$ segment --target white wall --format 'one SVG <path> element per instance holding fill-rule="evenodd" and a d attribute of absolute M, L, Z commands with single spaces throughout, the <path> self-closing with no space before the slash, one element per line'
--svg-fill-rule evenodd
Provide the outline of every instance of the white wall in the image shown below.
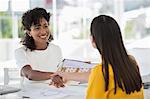
<path fill-rule="evenodd" d="M 14 39 L 0 39 L 0 62 L 1 62 L 13 59 L 14 57 L 14 53 L 15 47 L 16 49 L 19 45 L 19 40 L 17 39 L 18 40 Z"/>
<path fill-rule="evenodd" d="M 98 62 L 102 61 L 100 59 L 100 55 L 97 49 L 93 48 L 91 44 L 90 40 L 60 40 L 52 42 L 60 46 L 62 50 L 64 58 L 76 59 L 84 61 Z"/>

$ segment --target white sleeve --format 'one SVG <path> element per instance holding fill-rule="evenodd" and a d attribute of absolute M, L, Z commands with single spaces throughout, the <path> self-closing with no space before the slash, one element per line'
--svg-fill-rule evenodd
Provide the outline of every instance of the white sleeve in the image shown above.
<path fill-rule="evenodd" d="M 62 51 L 60 47 L 58 47 L 57 56 L 59 57 L 57 57 L 59 64 L 63 59 Z"/>
<path fill-rule="evenodd" d="M 15 52 L 15 57 L 16 63 L 17 65 L 20 69 L 26 65 L 29 65 L 30 64 L 26 56 L 26 54 L 24 50 L 20 48 L 18 49 L 16 49 Z"/>

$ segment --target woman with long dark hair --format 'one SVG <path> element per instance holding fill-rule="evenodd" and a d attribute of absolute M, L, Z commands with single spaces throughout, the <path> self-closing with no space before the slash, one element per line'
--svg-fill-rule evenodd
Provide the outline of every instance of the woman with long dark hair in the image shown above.
<path fill-rule="evenodd" d="M 120 29 L 116 21 L 112 17 L 104 15 L 101 15 L 94 18 L 91 24 L 91 38 L 93 47 L 97 48 L 100 54 L 102 59 L 102 63 L 98 65 L 94 68 L 92 70 L 89 78 L 89 82 L 86 99 L 144 99 L 143 92 L 142 81 L 138 66 L 137 66 L 136 62 L 132 56 L 128 55 L 124 46 L 122 38 Z"/>

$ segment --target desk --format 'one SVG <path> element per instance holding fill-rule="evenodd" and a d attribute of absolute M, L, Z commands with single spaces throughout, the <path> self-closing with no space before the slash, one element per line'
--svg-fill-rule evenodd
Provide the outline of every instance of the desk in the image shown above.
<path fill-rule="evenodd" d="M 77 86 L 66 86 L 65 88 L 61 89 L 60 88 L 61 92 L 65 91 L 63 92 L 67 91 L 66 92 L 70 91 L 72 92 L 71 96 L 69 92 L 69 94 L 64 93 L 66 94 L 63 96 L 61 96 L 62 94 L 60 92 L 57 94 L 49 96 L 39 97 L 38 98 L 36 97 L 30 99 L 85 99 L 86 93 L 86 87 L 88 86 L 84 86 L 81 85 Z M 56 91 L 60 89 L 58 89 L 53 87 L 48 85 L 49 84 L 36 84 L 32 85 L 24 85 L 22 89 L 22 91 L 26 92 L 30 91 L 28 92 L 34 92 L 35 90 L 48 89 Z M 20 92 L 16 93 L 14 93 L 0 96 L 0 99 L 22 99 L 21 95 L 19 94 Z M 145 91 L 144 89 L 144 96 L 145 98 L 143 99 L 150 99 L 150 89 L 146 89 Z M 148 76 L 143 76 L 142 79 L 144 82 L 150 82 L 150 75 L 146 75 Z M 55 96 L 59 96 L 60 97 L 57 97 Z"/>
<path fill-rule="evenodd" d="M 84 85 L 74 86 L 67 86 L 64 88 L 55 88 L 55 87 L 44 84 L 37 84 L 31 85 L 32 84 L 23 86 L 22 91 L 15 93 L 13 93 L 5 95 L 0 96 L 0 99 L 23 99 L 22 96 L 32 97 L 29 99 L 85 99 L 86 91 L 86 87 L 88 87 Z"/>
<path fill-rule="evenodd" d="M 70 95 L 63 96 L 61 97 L 62 96 L 58 97 L 60 95 L 58 94 L 54 96 L 54 95 L 43 97 L 45 96 L 41 97 L 31 98 L 32 99 L 85 99 L 86 91 L 86 87 L 84 86 L 68 86 L 63 90 L 71 90 L 75 92 L 77 92 L 73 95 L 74 94 Z M 24 99 L 19 95 L 19 91 L 18 93 L 14 93 L 0 96 L 0 99 Z M 145 91 L 144 89 L 144 99 L 150 99 L 150 89 L 146 89 Z M 30 87 L 32 86 L 28 86 L 27 89 L 24 90 L 29 90 L 30 92 L 32 88 L 33 90 L 35 89 L 39 89 L 42 87 L 38 86 L 39 87 L 35 86 Z M 45 87 L 47 86 L 43 86 L 43 88 Z M 50 87 L 48 88 L 52 88 L 52 89 L 54 88 Z M 59 90 L 58 88 L 57 90 Z M 56 98 L 55 96 L 57 96 Z"/>

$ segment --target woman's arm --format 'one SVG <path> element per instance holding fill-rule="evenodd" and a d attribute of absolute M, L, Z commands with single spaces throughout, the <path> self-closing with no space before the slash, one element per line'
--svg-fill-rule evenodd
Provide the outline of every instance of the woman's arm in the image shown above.
<path fill-rule="evenodd" d="M 51 74 L 52 76 L 53 72 L 44 72 L 31 69 L 33 68 L 29 65 L 24 66 L 21 70 L 21 76 L 24 76 L 30 80 L 38 81 L 51 79 Z"/>
<path fill-rule="evenodd" d="M 23 47 L 15 50 L 15 56 L 16 62 L 18 66 L 21 70 L 20 73 L 21 71 L 21 76 L 25 76 L 27 79 L 37 81 L 46 80 L 51 79 L 51 74 L 53 74 L 53 72 L 48 72 L 37 70 L 33 70 L 32 68 L 32 64 L 31 66 L 30 61 L 33 61 L 31 60 L 29 61 L 28 57 L 27 59 L 27 54 L 25 53 L 27 53 L 25 49 Z M 58 57 L 57 55 L 58 61 L 61 57 L 61 53 L 62 52 L 58 51 L 59 53 Z M 58 76 L 57 77 L 58 79 Z"/>
<path fill-rule="evenodd" d="M 64 87 L 64 83 L 68 81 L 78 81 L 82 83 L 87 83 L 88 81 L 89 76 L 90 74 L 90 70 L 87 72 L 79 72 L 81 73 L 77 72 L 72 73 L 70 72 L 58 72 L 53 74 L 52 83 L 51 84 L 58 88 L 60 87 Z M 57 75 L 61 76 L 61 80 L 58 81 L 57 79 L 56 81 L 57 77 L 56 79 Z"/>
<path fill-rule="evenodd" d="M 69 80 L 76 81 L 84 82 L 88 82 L 88 79 L 90 74 L 90 70 L 87 72 L 72 72 L 74 73 L 66 72 L 58 72 L 56 73 L 64 79 L 64 80 L 69 81 Z"/>

